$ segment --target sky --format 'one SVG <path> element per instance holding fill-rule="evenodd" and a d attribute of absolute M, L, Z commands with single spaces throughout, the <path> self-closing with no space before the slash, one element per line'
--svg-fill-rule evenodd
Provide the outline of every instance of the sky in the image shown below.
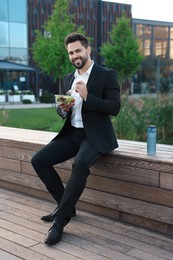
<path fill-rule="evenodd" d="M 165 0 L 161 1 L 157 0 L 114 0 L 104 0 L 106 1 L 120 3 L 128 4 L 132 5 L 132 18 L 135 18 L 149 20 L 163 21 L 168 22 L 173 22 L 173 0 Z"/>

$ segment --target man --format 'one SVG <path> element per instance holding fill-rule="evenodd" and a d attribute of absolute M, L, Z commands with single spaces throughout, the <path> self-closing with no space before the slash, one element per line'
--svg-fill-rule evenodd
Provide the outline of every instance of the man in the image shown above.
<path fill-rule="evenodd" d="M 118 147 L 118 145 L 110 118 L 110 115 L 116 116 L 119 112 L 120 108 L 120 92 L 116 74 L 114 70 L 101 67 L 95 64 L 91 58 L 91 48 L 86 37 L 83 34 L 73 33 L 66 37 L 64 42 L 71 62 L 76 68 L 76 71 L 67 75 L 64 81 L 64 93 L 70 92 L 76 102 L 69 103 L 60 103 L 57 108 L 58 114 L 64 118 L 66 118 L 64 126 L 57 136 L 48 144 L 34 155 L 32 159 L 32 165 L 40 178 L 57 203 L 58 207 L 50 214 L 41 218 L 46 221 L 53 221 L 44 243 L 51 245 L 58 243 L 61 239 L 63 229 L 75 214 L 75 206 L 81 195 L 85 187 L 90 167 L 100 156 Z M 65 188 L 59 176 L 53 167 L 56 164 L 66 161 L 74 156 L 74 162 L 72 168 L 72 172 Z"/>

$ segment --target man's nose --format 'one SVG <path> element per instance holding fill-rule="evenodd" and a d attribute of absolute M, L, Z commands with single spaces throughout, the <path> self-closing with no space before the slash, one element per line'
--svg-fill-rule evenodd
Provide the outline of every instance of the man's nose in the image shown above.
<path fill-rule="evenodd" d="M 78 58 L 78 54 L 76 53 L 73 54 L 73 59 Z"/>

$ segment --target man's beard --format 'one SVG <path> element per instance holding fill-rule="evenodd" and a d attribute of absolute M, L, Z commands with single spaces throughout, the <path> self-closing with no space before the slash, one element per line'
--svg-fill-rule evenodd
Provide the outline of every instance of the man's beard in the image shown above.
<path fill-rule="evenodd" d="M 88 59 L 88 58 L 87 54 L 85 57 L 79 58 L 80 62 L 75 63 L 75 61 L 73 61 L 73 65 L 78 69 L 82 69 L 86 63 Z"/>

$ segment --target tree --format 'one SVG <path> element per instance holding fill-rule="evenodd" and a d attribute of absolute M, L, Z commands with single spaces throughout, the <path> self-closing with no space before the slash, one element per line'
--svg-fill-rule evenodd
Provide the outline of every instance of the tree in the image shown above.
<path fill-rule="evenodd" d="M 101 48 L 101 55 L 104 57 L 105 61 L 105 65 L 116 69 L 117 74 L 121 89 L 121 93 L 122 91 L 122 87 L 125 82 L 130 79 L 132 75 L 136 72 L 144 58 L 144 57 L 139 51 L 139 44 L 137 38 L 134 37 L 133 34 L 130 24 L 131 22 L 130 18 L 126 17 L 125 13 L 123 13 L 121 17 L 118 20 L 116 25 L 113 25 L 112 31 L 109 34 L 110 38 L 110 42 L 104 43 Z"/>
<path fill-rule="evenodd" d="M 75 31 L 75 30 L 82 32 L 82 28 L 80 27 L 76 30 L 76 25 L 73 22 L 73 15 L 69 15 L 69 0 L 57 0 L 54 5 L 52 14 L 44 24 L 41 31 L 37 30 L 35 31 L 36 35 L 36 39 L 32 46 L 33 58 L 40 70 L 45 73 L 52 77 L 55 81 L 59 79 L 59 92 L 61 92 L 61 80 L 66 74 L 72 70 L 72 66 L 69 60 L 66 49 L 64 47 L 64 39 L 66 36 L 68 34 Z"/>

